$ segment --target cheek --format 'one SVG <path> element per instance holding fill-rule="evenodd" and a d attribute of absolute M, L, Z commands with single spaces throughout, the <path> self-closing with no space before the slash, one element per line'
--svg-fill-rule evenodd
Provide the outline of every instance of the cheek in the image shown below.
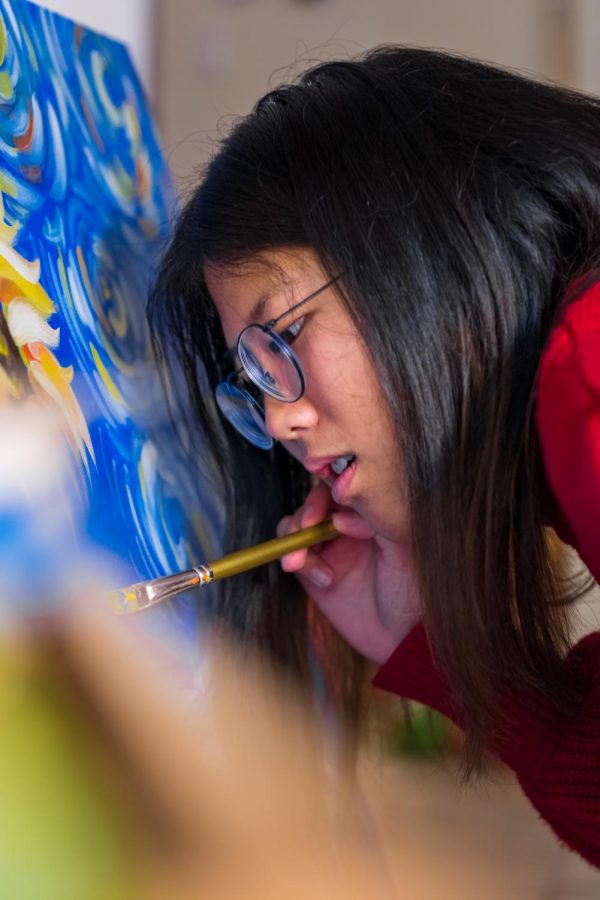
<path fill-rule="evenodd" d="M 346 395 L 351 401 L 355 416 L 363 418 L 365 426 L 370 426 L 385 419 L 387 410 L 379 381 L 370 359 L 361 345 L 349 349 L 346 353 L 340 373 L 340 381 L 344 388 Z"/>
<path fill-rule="evenodd" d="M 362 352 L 346 348 L 335 354 L 330 350 L 318 355 L 311 353 L 304 365 L 306 380 L 306 396 L 318 410 L 321 423 L 328 419 L 347 434 L 347 438 L 355 442 L 358 436 L 373 432 L 373 438 L 380 442 L 383 430 L 388 431 L 387 407 L 384 402 L 382 393 L 369 361 Z"/>
<path fill-rule="evenodd" d="M 320 355 L 332 378 L 339 382 L 344 383 L 355 392 L 360 389 L 371 365 L 362 343 L 354 330 L 349 327 L 345 329 L 323 329 L 323 338 Z"/>
<path fill-rule="evenodd" d="M 306 381 L 306 396 L 319 411 L 321 415 L 325 414 L 329 419 L 339 419 L 343 413 L 344 407 L 353 397 L 355 390 L 352 368 L 347 364 L 346 354 L 336 352 L 336 348 L 331 346 L 331 342 L 325 343 L 320 347 L 315 341 L 307 351 L 303 353 L 301 361 Z"/>
<path fill-rule="evenodd" d="M 380 385 L 371 361 L 362 344 L 354 333 L 342 334 L 323 329 L 319 340 L 313 340 L 303 352 L 301 360 L 306 379 L 306 393 L 313 403 L 332 417 L 348 420 L 362 420 L 367 427 L 385 418 L 386 407 Z"/>

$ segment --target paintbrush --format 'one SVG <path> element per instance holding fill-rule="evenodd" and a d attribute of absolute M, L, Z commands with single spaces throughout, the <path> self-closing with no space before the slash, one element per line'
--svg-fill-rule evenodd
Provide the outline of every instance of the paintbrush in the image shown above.
<path fill-rule="evenodd" d="M 109 591 L 109 600 L 112 607 L 118 612 L 124 614 L 139 612 L 184 592 L 196 589 L 215 581 L 244 572 L 280 558 L 290 552 L 330 540 L 339 535 L 330 519 L 318 524 L 226 555 L 216 560 L 182 572 L 147 581 L 135 583 L 127 587 Z"/>

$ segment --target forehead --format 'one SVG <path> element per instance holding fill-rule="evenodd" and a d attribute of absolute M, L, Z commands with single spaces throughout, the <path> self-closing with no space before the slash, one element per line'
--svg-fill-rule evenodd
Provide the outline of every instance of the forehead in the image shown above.
<path fill-rule="evenodd" d="M 204 268 L 205 282 L 219 314 L 227 343 L 231 345 L 245 326 L 254 322 L 262 322 L 278 315 L 310 293 L 316 283 L 325 276 L 312 251 L 294 248 L 268 251 L 241 262 L 231 263 L 207 263 Z"/>

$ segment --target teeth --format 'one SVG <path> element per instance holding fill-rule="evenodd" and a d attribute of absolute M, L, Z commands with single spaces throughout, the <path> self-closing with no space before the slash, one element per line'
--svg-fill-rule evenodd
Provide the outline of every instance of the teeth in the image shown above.
<path fill-rule="evenodd" d="M 351 454 L 348 455 L 339 457 L 331 463 L 331 467 L 335 474 L 339 475 L 349 467 L 355 458 L 355 456 Z"/>

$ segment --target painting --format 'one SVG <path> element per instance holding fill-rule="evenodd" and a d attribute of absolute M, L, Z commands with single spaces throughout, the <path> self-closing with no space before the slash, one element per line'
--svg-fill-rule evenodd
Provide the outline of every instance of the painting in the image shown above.
<path fill-rule="evenodd" d="M 121 560 L 135 579 L 158 577 L 206 560 L 218 544 L 220 515 L 218 498 L 194 477 L 171 424 L 157 368 L 153 360 L 144 309 L 149 279 L 164 244 L 176 205 L 174 190 L 144 94 L 125 46 L 24 0 L 0 0 L 0 404 L 36 402 L 57 410 L 77 469 L 76 490 L 93 540 Z M 186 597 L 168 613 L 178 616 L 184 629 L 195 629 L 194 601 Z"/>

